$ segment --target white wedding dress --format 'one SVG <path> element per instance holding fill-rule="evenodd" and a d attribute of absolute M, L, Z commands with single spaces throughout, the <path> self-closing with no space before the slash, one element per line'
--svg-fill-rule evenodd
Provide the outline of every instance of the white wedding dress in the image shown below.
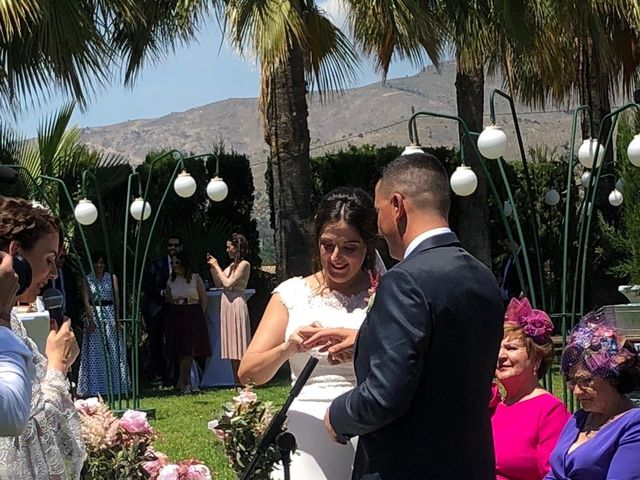
<path fill-rule="evenodd" d="M 352 439 L 347 445 L 341 445 L 333 442 L 326 431 L 323 420 L 326 411 L 332 400 L 341 394 L 353 388 L 357 384 L 352 362 L 334 366 L 329 364 L 326 353 L 314 351 L 294 355 L 290 360 L 293 383 L 311 355 L 318 357 L 319 361 L 308 381 L 290 407 L 288 414 L 288 430 L 295 435 L 298 448 L 296 453 L 292 456 L 291 480 L 347 480 L 351 478 L 352 467 L 355 454 L 356 439 Z M 324 327 L 341 327 L 358 329 L 366 316 L 366 303 L 367 291 L 352 295 L 343 295 L 335 291 L 322 296 L 313 292 L 310 286 L 300 276 L 283 282 L 273 292 L 278 293 L 289 314 L 289 319 L 285 334 L 287 339 L 297 328 L 318 322 Z M 271 478 L 278 479 L 283 478 L 282 466 L 278 466 Z"/>

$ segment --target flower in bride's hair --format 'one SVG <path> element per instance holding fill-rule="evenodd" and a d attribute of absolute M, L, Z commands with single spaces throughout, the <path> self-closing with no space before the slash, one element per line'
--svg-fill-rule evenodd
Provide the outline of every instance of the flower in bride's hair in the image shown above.
<path fill-rule="evenodd" d="M 369 277 L 370 285 L 369 289 L 367 291 L 368 295 L 365 299 L 366 309 L 367 313 L 371 309 L 374 303 L 377 290 L 380 282 L 381 276 L 379 272 L 376 272 L 375 275 L 371 269 L 367 271 Z"/>

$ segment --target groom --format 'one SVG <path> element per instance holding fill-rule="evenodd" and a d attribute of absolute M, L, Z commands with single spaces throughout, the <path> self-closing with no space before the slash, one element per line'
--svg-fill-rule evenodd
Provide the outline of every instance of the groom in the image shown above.
<path fill-rule="evenodd" d="M 387 166 L 375 188 L 375 205 L 378 212 L 378 227 L 388 244 L 391 256 L 402 261 L 383 276 L 372 307 L 358 334 L 354 363 L 359 386 L 333 400 L 325 418 L 327 429 L 336 441 L 343 443 L 350 437 L 359 436 L 353 479 L 374 479 L 495 480 L 493 442 L 488 407 L 491 384 L 502 334 L 504 309 L 497 283 L 490 270 L 464 250 L 448 226 L 450 199 L 448 176 L 442 164 L 432 155 L 400 156 Z"/>

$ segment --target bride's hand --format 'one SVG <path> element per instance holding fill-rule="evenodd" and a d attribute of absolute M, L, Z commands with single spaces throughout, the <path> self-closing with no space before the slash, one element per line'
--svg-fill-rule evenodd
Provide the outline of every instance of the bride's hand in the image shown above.
<path fill-rule="evenodd" d="M 308 348 L 312 348 L 320 346 L 320 352 L 327 352 L 331 355 L 335 356 L 344 352 L 352 351 L 356 341 L 358 330 L 347 328 L 327 328 L 323 329 L 319 329 L 303 343 Z"/>
<path fill-rule="evenodd" d="M 318 322 L 313 322 L 312 324 L 296 329 L 285 342 L 283 345 L 283 349 L 288 355 L 292 355 L 307 351 L 311 348 L 306 346 L 304 341 L 322 328 L 322 325 Z"/>

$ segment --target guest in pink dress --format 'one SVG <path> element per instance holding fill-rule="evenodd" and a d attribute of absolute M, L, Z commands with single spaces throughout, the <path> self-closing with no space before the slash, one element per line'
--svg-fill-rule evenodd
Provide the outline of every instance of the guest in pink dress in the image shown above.
<path fill-rule="evenodd" d="M 551 339 L 553 324 L 544 311 L 533 309 L 526 298 L 520 300 L 513 298 L 510 303 L 505 314 L 504 334 L 498 358 L 496 377 L 505 390 L 505 396 L 501 399 L 498 387 L 494 385 L 494 395 L 491 403 L 497 480 L 541 480 L 549 470 L 549 457 L 563 428 L 570 416 L 563 403 L 540 386 L 539 381 L 545 374 L 553 361 L 553 345 Z"/>
<path fill-rule="evenodd" d="M 220 305 L 221 345 L 221 358 L 230 359 L 236 384 L 240 383 L 237 374 L 240 362 L 246 350 L 251 339 L 251 331 L 248 307 L 244 295 L 250 277 L 251 267 L 246 258 L 248 251 L 248 242 L 242 234 L 233 233 L 226 242 L 227 252 L 233 262 L 223 271 L 215 258 L 208 254 L 207 260 L 215 286 L 223 288 Z"/>

